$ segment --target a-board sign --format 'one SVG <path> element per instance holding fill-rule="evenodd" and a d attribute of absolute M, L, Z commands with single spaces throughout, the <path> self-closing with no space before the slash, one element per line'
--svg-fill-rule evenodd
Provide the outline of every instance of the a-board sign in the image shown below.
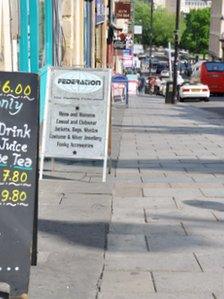
<path fill-rule="evenodd" d="M 0 72 L 0 282 L 7 282 L 10 286 L 12 296 L 20 295 L 28 292 L 28 287 L 30 268 L 33 233 L 34 213 L 34 208 L 37 202 L 37 166 L 38 144 L 38 76 L 34 74 L 21 73 L 15 72 Z"/>
<path fill-rule="evenodd" d="M 41 158 L 41 167 L 40 176 L 42 179 L 43 161 L 43 157 L 78 159 L 89 159 L 96 160 L 100 159 L 104 160 L 104 181 L 105 179 L 105 171 L 107 157 L 109 124 L 111 85 L 111 70 L 106 69 L 73 69 L 49 68 L 48 75 L 48 93 L 46 101 L 42 148 Z"/>

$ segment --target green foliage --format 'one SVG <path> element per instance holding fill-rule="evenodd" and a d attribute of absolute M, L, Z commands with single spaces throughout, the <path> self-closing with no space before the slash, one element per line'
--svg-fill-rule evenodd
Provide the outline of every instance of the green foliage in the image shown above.
<path fill-rule="evenodd" d="M 173 42 L 174 35 L 173 34 L 175 27 L 175 15 L 162 8 L 158 8 L 154 10 L 153 17 L 153 30 L 151 31 L 150 24 L 150 5 L 149 1 L 141 0 L 135 0 L 135 24 L 142 24 L 143 28 L 142 43 L 145 45 L 149 45 L 150 41 L 150 36 L 151 32 L 153 36 L 153 44 L 157 46 L 167 46 L 168 42 Z M 180 36 L 185 29 L 185 23 L 182 17 L 180 23 Z M 137 37 L 138 41 L 141 41 L 139 37 Z"/>
<path fill-rule="evenodd" d="M 155 11 L 154 16 L 154 36 L 153 40 L 155 45 L 158 45 L 167 46 L 168 42 L 172 43 L 174 39 L 175 21 L 175 14 L 169 12 L 164 9 L 160 8 Z M 185 28 L 185 24 L 182 18 L 180 18 L 180 36 Z"/>
<path fill-rule="evenodd" d="M 186 17 L 186 28 L 182 36 L 181 42 L 181 46 L 186 49 L 193 53 L 201 54 L 205 55 L 208 51 L 209 42 L 209 38 L 210 16 L 210 11 L 209 7 L 204 9 L 198 10 L 192 10 Z"/>
<path fill-rule="evenodd" d="M 141 42 L 142 39 L 143 44 L 149 44 L 150 38 L 150 7 L 148 3 L 147 3 L 143 0 L 137 0 L 139 1 L 135 1 L 134 19 L 134 23 L 138 25 L 142 25 L 143 28 L 143 32 L 142 37 L 138 36 L 136 36 L 137 41 L 140 42 Z"/>

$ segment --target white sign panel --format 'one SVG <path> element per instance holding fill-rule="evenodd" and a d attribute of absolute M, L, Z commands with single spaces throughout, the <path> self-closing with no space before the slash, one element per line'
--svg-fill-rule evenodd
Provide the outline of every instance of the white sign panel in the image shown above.
<path fill-rule="evenodd" d="M 110 100 L 111 78 L 111 70 L 85 69 L 72 69 L 50 68 L 48 75 L 49 84 L 48 88 L 49 92 L 47 102 L 44 133 L 43 156 L 58 158 L 91 159 L 95 160 L 100 159 L 107 159 L 108 138 L 109 126 Z"/>
<path fill-rule="evenodd" d="M 122 59 L 123 61 L 123 67 L 132 67 L 133 65 L 133 56 L 131 55 L 125 55 L 125 57 L 124 55 Z"/>
<path fill-rule="evenodd" d="M 142 33 L 142 26 L 140 25 L 135 25 L 134 28 L 134 34 L 139 35 L 137 34 L 141 35 Z"/>
<path fill-rule="evenodd" d="M 133 49 L 133 53 L 136 54 L 143 54 L 144 53 L 144 49 L 142 44 L 134 44 Z"/>

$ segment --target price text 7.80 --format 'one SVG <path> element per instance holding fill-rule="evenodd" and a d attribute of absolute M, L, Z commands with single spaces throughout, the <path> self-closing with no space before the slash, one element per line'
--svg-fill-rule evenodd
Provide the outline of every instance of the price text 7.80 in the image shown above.
<path fill-rule="evenodd" d="M 11 181 L 15 183 L 26 183 L 28 179 L 28 174 L 25 172 L 13 171 L 8 169 L 4 169 L 2 175 L 2 181 L 5 182 L 9 182 Z"/>

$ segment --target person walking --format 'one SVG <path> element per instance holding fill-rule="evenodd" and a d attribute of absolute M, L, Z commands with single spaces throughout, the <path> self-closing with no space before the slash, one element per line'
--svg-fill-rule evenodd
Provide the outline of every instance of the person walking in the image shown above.
<path fill-rule="evenodd" d="M 145 92 L 145 88 L 146 82 L 145 78 L 142 74 L 142 73 L 139 74 L 138 83 L 138 90 L 139 94 L 144 94 Z"/>

